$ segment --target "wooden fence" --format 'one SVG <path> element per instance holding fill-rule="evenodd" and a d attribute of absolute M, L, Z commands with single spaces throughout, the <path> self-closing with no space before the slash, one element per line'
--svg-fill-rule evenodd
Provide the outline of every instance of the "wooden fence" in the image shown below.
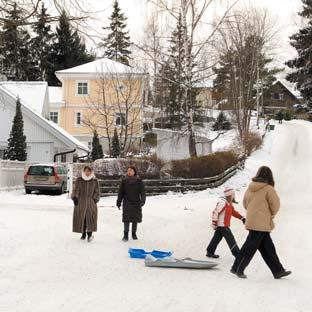
<path fill-rule="evenodd" d="M 214 188 L 219 186 L 226 182 L 230 178 L 240 169 L 244 167 L 244 162 L 240 162 L 240 163 L 228 169 L 223 173 L 216 176 L 206 178 L 178 179 L 148 179 L 144 180 L 145 187 L 147 195 L 159 195 L 164 194 L 170 191 L 175 192 L 199 191 L 204 190 L 208 188 Z M 105 179 L 100 181 L 101 196 L 105 196 L 116 195 L 118 191 L 120 180 Z"/>

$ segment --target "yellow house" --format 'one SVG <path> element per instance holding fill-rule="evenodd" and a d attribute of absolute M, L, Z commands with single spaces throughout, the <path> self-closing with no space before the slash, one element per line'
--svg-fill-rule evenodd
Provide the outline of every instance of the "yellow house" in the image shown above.
<path fill-rule="evenodd" d="M 68 132 L 91 148 L 91 144 L 94 130 L 98 132 L 102 144 L 106 153 L 115 130 L 116 128 L 121 142 L 125 146 L 130 147 L 141 139 L 143 135 L 143 106 L 147 97 L 147 83 L 148 75 L 141 71 L 105 58 L 102 58 L 89 63 L 72 68 L 55 72 L 56 76 L 62 83 L 62 87 L 49 87 L 50 101 L 50 119 L 58 124 Z"/>

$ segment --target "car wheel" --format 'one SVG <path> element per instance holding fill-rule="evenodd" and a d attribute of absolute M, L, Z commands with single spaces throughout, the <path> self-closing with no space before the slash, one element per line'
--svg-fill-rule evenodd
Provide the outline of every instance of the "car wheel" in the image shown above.
<path fill-rule="evenodd" d="M 60 188 L 57 193 L 60 195 L 62 195 L 64 192 L 64 183 L 62 183 Z"/>
<path fill-rule="evenodd" d="M 25 189 L 25 193 L 27 194 L 31 194 L 31 190 L 27 189 Z"/>

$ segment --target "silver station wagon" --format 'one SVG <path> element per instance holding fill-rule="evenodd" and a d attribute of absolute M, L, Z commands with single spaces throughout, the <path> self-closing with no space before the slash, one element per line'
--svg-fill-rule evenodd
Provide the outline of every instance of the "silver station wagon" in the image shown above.
<path fill-rule="evenodd" d="M 50 191 L 54 192 L 58 194 L 63 194 L 67 189 L 67 166 L 60 164 L 55 164 L 31 164 L 28 168 L 25 174 L 24 179 L 24 185 L 26 194 L 29 194 L 33 191 L 46 192 Z"/>

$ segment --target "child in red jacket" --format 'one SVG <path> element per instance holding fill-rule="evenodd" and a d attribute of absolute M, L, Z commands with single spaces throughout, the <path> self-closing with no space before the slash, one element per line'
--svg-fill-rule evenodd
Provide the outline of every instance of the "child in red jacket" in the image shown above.
<path fill-rule="evenodd" d="M 232 215 L 233 216 L 241 220 L 245 224 L 245 218 L 238 212 L 234 209 L 233 204 L 235 201 L 235 193 L 234 189 L 230 188 L 226 188 L 224 191 L 224 195 L 217 204 L 213 212 L 212 217 L 212 226 L 215 231 L 214 235 L 209 244 L 207 248 L 207 252 L 206 256 L 213 258 L 219 258 L 219 255 L 215 255 L 215 251 L 222 238 L 224 237 L 234 257 L 239 253 L 239 249 L 237 245 L 234 237 L 230 228 L 230 223 Z"/>

